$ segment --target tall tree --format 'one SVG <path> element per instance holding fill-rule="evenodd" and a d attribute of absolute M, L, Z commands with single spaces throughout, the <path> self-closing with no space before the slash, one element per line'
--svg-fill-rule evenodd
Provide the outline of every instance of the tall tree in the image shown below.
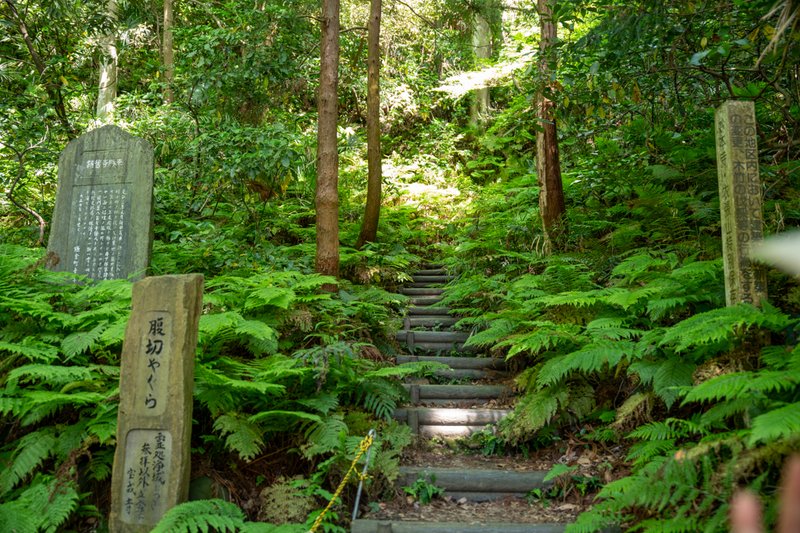
<path fill-rule="evenodd" d="M 174 95 L 172 85 L 174 78 L 174 68 L 173 29 L 173 7 L 172 0 L 163 0 L 163 26 L 162 49 L 162 58 L 164 74 L 164 84 L 163 98 L 166 103 L 172 103 L 174 100 Z"/>
<path fill-rule="evenodd" d="M 476 11 L 473 16 L 473 21 L 472 44 L 474 51 L 477 67 L 481 68 L 485 66 L 485 62 L 491 57 L 492 48 L 491 43 L 491 28 L 486 15 L 480 11 Z M 474 90 L 470 113 L 471 122 L 474 126 L 478 126 L 484 121 L 489 109 L 490 101 L 490 94 L 488 86 L 483 86 Z"/>
<path fill-rule="evenodd" d="M 548 92 L 553 89 L 552 79 L 555 73 L 556 59 L 556 26 L 553 16 L 553 7 L 556 0 L 538 0 L 538 7 L 541 33 L 539 63 L 540 89 L 537 98 L 537 110 L 539 126 L 537 133 L 537 172 L 539 188 L 539 204 L 545 236 L 545 246 L 548 253 L 552 250 L 552 242 L 557 233 L 563 229 L 563 216 L 565 212 L 565 206 L 560 167 L 557 134 L 553 101 L 549 97 Z"/>
<path fill-rule="evenodd" d="M 318 102 L 317 167 L 316 195 L 315 199 L 316 215 L 316 245 L 315 270 L 322 274 L 338 276 L 339 265 L 338 188 L 338 157 L 337 142 L 339 37 L 340 26 L 339 22 L 340 0 L 322 0 L 320 75 Z"/>
<path fill-rule="evenodd" d="M 382 170 L 380 132 L 380 31 L 382 0 L 371 0 L 368 28 L 368 76 L 367 111 L 368 174 L 367 197 L 363 223 L 356 247 L 360 249 L 366 242 L 374 242 L 377 237 L 377 230 L 380 213 L 382 178 Z"/>
<path fill-rule="evenodd" d="M 116 44 L 116 36 L 117 4 L 116 0 L 108 0 L 106 14 L 110 24 L 110 29 L 102 36 L 101 45 L 101 55 L 98 97 L 96 107 L 96 119 L 102 122 L 108 122 L 112 118 L 117 89 L 118 58 Z"/>

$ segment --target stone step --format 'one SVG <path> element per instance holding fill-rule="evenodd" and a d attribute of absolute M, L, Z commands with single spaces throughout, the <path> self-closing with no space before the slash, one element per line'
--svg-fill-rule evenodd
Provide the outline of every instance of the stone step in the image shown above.
<path fill-rule="evenodd" d="M 425 384 L 404 384 L 404 386 L 409 393 L 412 404 L 418 404 L 422 402 L 431 403 L 438 403 L 462 400 L 472 402 L 483 400 L 496 399 L 509 396 L 513 393 L 509 388 L 501 385 L 447 385 Z"/>
<path fill-rule="evenodd" d="M 413 288 L 428 288 L 430 287 L 441 286 L 439 285 L 429 283 L 409 282 L 403 285 L 404 287 Z"/>
<path fill-rule="evenodd" d="M 407 310 L 409 315 L 449 315 L 450 311 L 449 307 L 436 307 L 429 306 L 425 307 L 411 307 Z"/>
<path fill-rule="evenodd" d="M 455 325 L 461 318 L 442 315 L 417 315 L 411 317 L 407 316 L 404 320 L 404 329 L 410 329 L 413 327 L 445 327 Z"/>
<path fill-rule="evenodd" d="M 412 275 L 413 282 L 420 283 L 439 284 L 446 283 L 455 279 L 454 276 L 444 275 L 425 275 L 416 274 Z"/>
<path fill-rule="evenodd" d="M 510 409 L 448 408 L 413 407 L 397 409 L 393 415 L 396 420 L 406 423 L 411 429 L 412 433 L 426 437 L 459 437 L 468 436 L 485 428 L 486 425 L 498 422 L 510 413 Z"/>
<path fill-rule="evenodd" d="M 413 353 L 422 352 L 436 354 L 471 354 L 480 352 L 480 348 L 473 346 L 464 346 L 463 343 L 441 342 L 415 342 L 417 343 L 407 345 L 409 350 Z"/>
<path fill-rule="evenodd" d="M 411 303 L 416 306 L 432 306 L 437 303 L 441 301 L 442 298 L 439 296 L 417 296 L 415 297 L 411 297 Z"/>
<path fill-rule="evenodd" d="M 443 294 L 444 290 L 440 288 L 422 287 L 424 288 L 412 287 L 404 287 L 400 289 L 400 293 L 404 295 L 411 296 L 439 296 Z"/>
<path fill-rule="evenodd" d="M 447 275 L 447 272 L 442 268 L 431 268 L 429 269 L 425 269 L 417 270 L 412 276 L 438 276 Z"/>
<path fill-rule="evenodd" d="M 396 482 L 397 486 L 411 486 L 417 479 L 422 478 L 443 489 L 446 495 L 465 497 L 471 501 L 483 501 L 510 496 L 525 497 L 531 490 L 548 488 L 553 482 L 543 482 L 548 471 L 518 471 L 466 468 L 449 468 L 414 466 L 401 466 L 399 478 Z"/>
<path fill-rule="evenodd" d="M 472 335 L 468 332 L 456 331 L 437 331 L 415 330 L 401 330 L 396 333 L 396 340 L 403 341 L 411 345 L 425 342 L 444 343 L 463 343 Z"/>
<path fill-rule="evenodd" d="M 566 524 L 542 523 L 501 523 L 497 522 L 477 523 L 439 522 L 413 521 L 357 519 L 351 523 L 351 533 L 483 533 L 564 533 Z"/>
<path fill-rule="evenodd" d="M 470 356 L 458 357 L 430 356 L 397 356 L 396 363 L 417 362 L 436 362 L 444 364 L 456 369 L 488 369 L 500 371 L 504 370 L 506 367 L 505 361 L 501 359 L 488 357 L 474 357 Z"/>

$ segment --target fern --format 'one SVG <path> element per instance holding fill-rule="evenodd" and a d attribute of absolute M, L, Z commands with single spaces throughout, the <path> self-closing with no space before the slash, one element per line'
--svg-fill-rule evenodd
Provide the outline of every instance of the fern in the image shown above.
<path fill-rule="evenodd" d="M 553 357 L 540 368 L 537 380 L 537 384 L 541 387 L 553 385 L 572 372 L 579 371 L 587 374 L 612 369 L 625 359 L 630 357 L 634 347 L 634 343 L 627 341 L 596 341 L 564 356 Z"/>
<path fill-rule="evenodd" d="M 748 441 L 750 446 L 760 443 L 769 443 L 781 439 L 785 439 L 800 434 L 800 402 L 795 402 L 769 411 L 756 417 L 753 421 L 752 426 L 752 432 Z"/>
<path fill-rule="evenodd" d="M 63 339 L 61 346 L 63 352 L 65 356 L 65 360 L 68 361 L 77 356 L 96 346 L 103 333 L 107 328 L 107 321 L 102 321 L 87 332 L 77 332 L 69 335 Z"/>
<path fill-rule="evenodd" d="M 305 436 L 308 442 L 303 451 L 304 456 L 309 458 L 336 450 L 340 443 L 341 438 L 346 437 L 348 429 L 340 414 L 334 414 L 313 425 L 306 431 Z"/>
<path fill-rule="evenodd" d="M 221 416 L 216 419 L 213 426 L 214 430 L 220 433 L 221 436 L 226 437 L 225 444 L 228 449 L 239 454 L 240 458 L 245 461 L 251 460 L 262 450 L 264 443 L 261 430 L 256 424 L 236 413 L 231 413 Z"/>
<path fill-rule="evenodd" d="M 11 463 L 0 474 L 0 496 L 9 492 L 22 480 L 33 473 L 40 465 L 54 453 L 56 442 L 56 438 L 53 430 L 48 428 L 29 433 L 18 441 Z"/>
<path fill-rule="evenodd" d="M 210 500 L 199 500 L 182 503 L 167 511 L 156 526 L 152 529 L 151 533 L 205 533 L 217 531 L 229 531 L 233 532 L 242 531 L 245 527 L 245 519 L 244 514 L 239 507 L 232 503 L 217 499 Z"/>

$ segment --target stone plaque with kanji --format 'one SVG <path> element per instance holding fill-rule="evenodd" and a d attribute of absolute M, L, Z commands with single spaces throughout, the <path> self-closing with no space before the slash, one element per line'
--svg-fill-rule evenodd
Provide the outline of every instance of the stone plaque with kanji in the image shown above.
<path fill-rule="evenodd" d="M 715 111 L 716 144 L 726 293 L 726 304 L 750 303 L 757 305 L 766 298 L 766 276 L 762 267 L 750 261 L 751 248 L 754 243 L 763 240 L 762 197 L 759 170 L 754 103 L 747 101 L 727 101 Z"/>
<path fill-rule="evenodd" d="M 99 280 L 142 277 L 148 267 L 152 243 L 153 149 L 146 140 L 132 136 L 116 126 L 108 125 L 85 134 L 69 143 L 60 156 L 58 174 L 58 186 L 48 248 L 53 255 L 54 269 L 87 276 L 92 279 Z"/>
<path fill-rule="evenodd" d="M 203 275 L 191 275 L 148 277 L 134 284 L 131 316 L 126 329 L 120 372 L 120 401 L 117 432 L 117 446 L 113 466 L 110 524 L 111 532 L 149 532 L 167 510 L 186 499 L 188 495 L 190 468 L 190 449 L 194 360 L 200 314 L 202 307 Z"/>

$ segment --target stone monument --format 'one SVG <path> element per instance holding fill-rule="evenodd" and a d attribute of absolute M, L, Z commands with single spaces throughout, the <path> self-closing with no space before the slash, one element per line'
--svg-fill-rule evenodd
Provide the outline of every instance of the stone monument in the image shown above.
<path fill-rule="evenodd" d="M 57 197 L 47 251 L 53 254 L 53 269 L 84 275 L 96 280 L 142 277 L 148 267 L 152 241 L 153 149 L 146 140 L 132 136 L 116 126 L 108 125 L 85 134 L 69 143 L 59 158 Z"/>
<path fill-rule="evenodd" d="M 748 101 L 728 101 L 717 109 L 715 115 L 716 146 L 726 293 L 726 302 L 729 306 L 744 302 L 758 305 L 766 296 L 766 276 L 763 268 L 751 261 L 751 246 L 763 238 L 762 200 L 758 158 L 754 104 Z"/>
<path fill-rule="evenodd" d="M 202 304 L 203 276 L 199 274 L 150 277 L 133 284 L 132 314 L 126 329 L 122 355 L 120 379 L 120 401 L 117 432 L 117 443 L 112 476 L 110 526 L 112 532 L 149 532 L 168 509 L 187 499 L 189 486 L 194 358 Z"/>

